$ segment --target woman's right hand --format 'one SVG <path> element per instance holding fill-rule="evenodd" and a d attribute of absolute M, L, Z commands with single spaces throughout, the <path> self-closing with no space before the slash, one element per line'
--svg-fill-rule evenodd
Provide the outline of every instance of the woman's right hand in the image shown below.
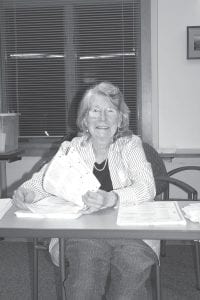
<path fill-rule="evenodd" d="M 13 201 L 16 206 L 21 209 L 27 209 L 27 208 L 26 204 L 34 202 L 35 196 L 36 196 L 33 190 L 26 189 L 23 187 L 19 187 L 18 189 L 14 191 L 13 196 Z"/>

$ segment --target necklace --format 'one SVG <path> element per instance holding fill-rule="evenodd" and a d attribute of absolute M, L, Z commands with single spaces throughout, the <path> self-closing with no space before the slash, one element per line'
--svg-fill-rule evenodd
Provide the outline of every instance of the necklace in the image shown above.
<path fill-rule="evenodd" d="M 105 162 L 102 168 L 100 169 L 99 170 L 96 166 L 94 162 L 94 168 L 98 171 L 100 172 L 104 170 L 107 164 L 108 160 L 108 158 L 106 158 Z"/>

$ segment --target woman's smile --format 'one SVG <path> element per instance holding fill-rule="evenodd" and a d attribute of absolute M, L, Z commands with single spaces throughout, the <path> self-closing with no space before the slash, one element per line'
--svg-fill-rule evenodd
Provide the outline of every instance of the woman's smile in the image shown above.
<path fill-rule="evenodd" d="M 96 126 L 97 129 L 105 129 L 103 130 L 109 129 L 109 126 Z"/>
<path fill-rule="evenodd" d="M 110 132 L 110 127 L 108 126 L 98 126 L 98 124 L 95 128 L 96 132 L 99 132 L 100 135 L 103 135 L 108 134 L 109 130 Z"/>

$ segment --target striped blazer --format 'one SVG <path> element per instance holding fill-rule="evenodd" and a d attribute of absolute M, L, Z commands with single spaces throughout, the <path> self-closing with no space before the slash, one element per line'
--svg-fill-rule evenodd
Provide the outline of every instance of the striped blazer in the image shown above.
<path fill-rule="evenodd" d="M 119 138 L 112 144 L 110 146 L 108 154 L 108 162 L 113 188 L 114 191 L 118 194 L 120 205 L 132 206 L 147 201 L 153 201 L 156 193 L 154 179 L 150 163 L 146 159 L 140 138 L 133 134 L 132 136 Z M 66 141 L 62 143 L 56 155 L 66 155 L 69 147 L 73 146 L 79 153 L 92 172 L 95 161 L 95 158 L 91 141 L 85 136 L 80 137 L 76 137 L 70 142 Z M 34 191 L 36 195 L 35 202 L 50 195 L 44 191 L 42 184 L 43 179 L 47 165 L 45 165 L 39 172 L 35 173 L 31 179 L 23 183 L 23 187 Z M 160 242 L 158 241 L 153 241 L 147 240 L 146 243 L 158 254 Z"/>

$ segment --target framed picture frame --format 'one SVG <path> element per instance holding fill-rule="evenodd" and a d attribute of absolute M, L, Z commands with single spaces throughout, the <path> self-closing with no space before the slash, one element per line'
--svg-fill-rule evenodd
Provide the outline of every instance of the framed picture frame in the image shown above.
<path fill-rule="evenodd" d="M 187 59 L 200 59 L 200 26 L 187 26 Z"/>

